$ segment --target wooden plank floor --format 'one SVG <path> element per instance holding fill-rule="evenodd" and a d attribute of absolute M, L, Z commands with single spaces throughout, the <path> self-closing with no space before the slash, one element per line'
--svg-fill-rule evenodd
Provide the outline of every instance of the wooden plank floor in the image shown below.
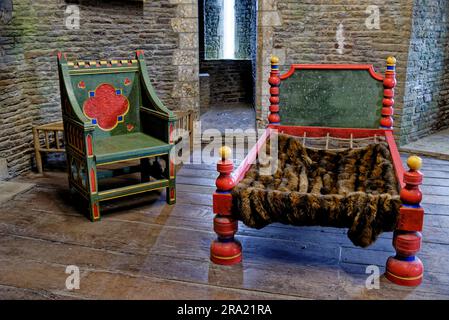
<path fill-rule="evenodd" d="M 165 192 L 155 192 L 127 200 L 125 204 L 109 203 L 103 208 L 108 212 L 99 223 L 91 223 L 70 204 L 65 172 L 52 172 L 43 177 L 32 175 L 15 180 L 36 183 L 35 187 L 0 205 L 0 298 L 27 299 L 233 299 L 449 299 L 449 161 L 424 158 L 424 206 L 426 210 L 424 240 L 420 256 L 426 268 L 423 284 L 417 288 L 406 288 L 393 285 L 382 277 L 379 289 L 368 290 L 365 286 L 367 265 L 379 265 L 383 273 L 386 258 L 394 253 L 391 243 L 391 233 L 384 233 L 368 250 L 353 246 L 343 229 L 273 225 L 260 230 L 253 230 L 240 224 L 237 237 L 242 243 L 244 250 L 244 263 L 229 267 L 213 265 L 209 260 L 209 246 L 215 235 L 212 230 L 211 196 L 217 174 L 214 165 L 199 164 L 183 165 L 177 176 L 178 200 L 175 206 L 165 205 Z M 78 265 L 81 271 L 80 289 L 72 291 L 65 289 L 66 276 L 65 271 L 67 265 Z"/>

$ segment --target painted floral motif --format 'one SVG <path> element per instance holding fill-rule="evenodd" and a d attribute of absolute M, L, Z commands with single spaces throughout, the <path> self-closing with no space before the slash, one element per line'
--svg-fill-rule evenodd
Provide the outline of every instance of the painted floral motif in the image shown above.
<path fill-rule="evenodd" d="M 131 80 L 128 78 L 127 77 L 124 81 L 124 84 L 127 86 L 131 84 Z"/>
<path fill-rule="evenodd" d="M 122 95 L 122 91 L 119 89 L 115 89 L 111 84 L 102 84 L 94 91 L 89 92 L 90 98 L 84 103 L 83 110 L 85 115 L 90 119 L 91 119 L 93 124 L 97 124 L 102 130 L 108 131 L 114 129 L 118 123 L 124 121 L 124 115 L 129 111 L 129 102 L 127 98 Z"/>
<path fill-rule="evenodd" d="M 130 132 L 134 129 L 134 125 L 130 123 L 128 125 L 127 123 L 127 128 L 128 132 Z"/>
<path fill-rule="evenodd" d="M 80 81 L 78 84 L 78 87 L 81 89 L 85 89 L 86 87 L 85 82 L 84 81 Z"/>

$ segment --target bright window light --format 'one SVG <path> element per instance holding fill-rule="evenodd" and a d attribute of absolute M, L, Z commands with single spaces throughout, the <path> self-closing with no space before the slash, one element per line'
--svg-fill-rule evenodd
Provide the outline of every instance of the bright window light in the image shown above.
<path fill-rule="evenodd" d="M 234 6 L 235 4 L 235 0 L 223 0 L 224 4 L 223 9 L 224 14 L 223 15 L 224 19 L 223 28 L 223 59 L 234 59 L 235 43 L 235 10 Z"/>

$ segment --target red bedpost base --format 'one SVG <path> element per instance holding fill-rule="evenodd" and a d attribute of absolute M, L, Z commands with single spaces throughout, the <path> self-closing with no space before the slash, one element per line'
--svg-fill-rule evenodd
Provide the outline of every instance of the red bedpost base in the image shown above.
<path fill-rule="evenodd" d="M 409 261 L 403 260 L 399 257 L 389 257 L 387 261 L 386 267 L 386 271 L 385 275 L 387 279 L 394 283 L 398 285 L 407 286 L 417 286 L 422 283 L 424 267 L 422 262 L 418 257 L 414 257 L 414 261 Z"/>
<path fill-rule="evenodd" d="M 231 265 L 240 263 L 242 260 L 242 246 L 234 237 L 238 229 L 238 221 L 232 217 L 230 210 L 232 206 L 229 204 L 223 205 L 220 200 L 226 199 L 227 200 L 232 199 L 230 192 L 234 185 L 234 180 L 231 174 L 233 170 L 233 161 L 229 159 L 233 151 L 228 147 L 222 146 L 219 151 L 221 159 L 217 164 L 217 170 L 220 174 L 216 181 L 217 190 L 216 197 L 214 193 L 214 213 L 216 214 L 213 221 L 213 226 L 214 230 L 217 235 L 217 239 L 212 242 L 210 249 L 210 259 L 213 263 L 223 265 Z"/>
<path fill-rule="evenodd" d="M 424 270 L 422 262 L 416 255 L 420 249 L 422 236 L 420 232 L 396 231 L 393 240 L 393 245 L 396 250 L 396 256 L 388 258 L 386 266 L 386 277 L 395 284 L 407 286 L 416 286 L 421 284 Z"/>
<path fill-rule="evenodd" d="M 230 265 L 240 263 L 242 259 L 242 247 L 240 243 L 233 237 L 237 231 L 238 227 L 238 221 L 229 216 L 217 214 L 214 219 L 214 230 L 218 236 L 217 239 L 212 242 L 211 247 L 210 257 L 212 262 L 223 265 Z"/>
<path fill-rule="evenodd" d="M 407 159 L 408 171 L 403 173 L 403 179 L 404 185 L 401 190 L 400 195 L 402 203 L 399 214 L 398 227 L 393 236 L 393 246 L 396 251 L 396 255 L 388 258 L 386 265 L 386 270 L 385 274 L 386 278 L 397 285 L 408 286 L 419 286 L 422 282 L 424 269 L 423 264 L 420 259 L 416 256 L 420 249 L 422 240 L 422 235 L 420 232 L 423 226 L 424 210 L 419 204 L 422 198 L 422 194 L 419 187 L 423 179 L 423 175 L 419 170 L 422 164 L 422 160 L 418 157 L 412 156 Z"/>
<path fill-rule="evenodd" d="M 211 261 L 216 264 L 223 265 L 231 265 L 240 263 L 242 260 L 242 247 L 239 241 L 238 241 L 233 238 L 229 239 L 218 239 L 213 241 L 211 245 L 210 256 Z"/>

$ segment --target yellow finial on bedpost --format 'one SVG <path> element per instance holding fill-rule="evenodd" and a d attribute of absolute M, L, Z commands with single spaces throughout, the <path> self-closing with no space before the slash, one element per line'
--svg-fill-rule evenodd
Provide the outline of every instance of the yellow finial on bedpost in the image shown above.
<path fill-rule="evenodd" d="M 413 155 L 414 156 L 410 156 L 407 160 L 407 164 L 410 169 L 415 171 L 419 170 L 422 166 L 422 160 L 420 157 Z"/>
<path fill-rule="evenodd" d="M 221 146 L 219 150 L 219 154 L 221 158 L 223 161 L 227 160 L 231 157 L 232 153 L 232 150 L 227 146 Z"/>
<path fill-rule="evenodd" d="M 273 55 L 274 56 L 271 56 L 271 67 L 272 71 L 273 69 L 277 70 L 279 66 L 279 59 L 278 57 Z"/>
<path fill-rule="evenodd" d="M 396 64 L 396 58 L 392 56 L 389 56 L 386 61 L 387 62 L 387 66 L 395 66 Z"/>

